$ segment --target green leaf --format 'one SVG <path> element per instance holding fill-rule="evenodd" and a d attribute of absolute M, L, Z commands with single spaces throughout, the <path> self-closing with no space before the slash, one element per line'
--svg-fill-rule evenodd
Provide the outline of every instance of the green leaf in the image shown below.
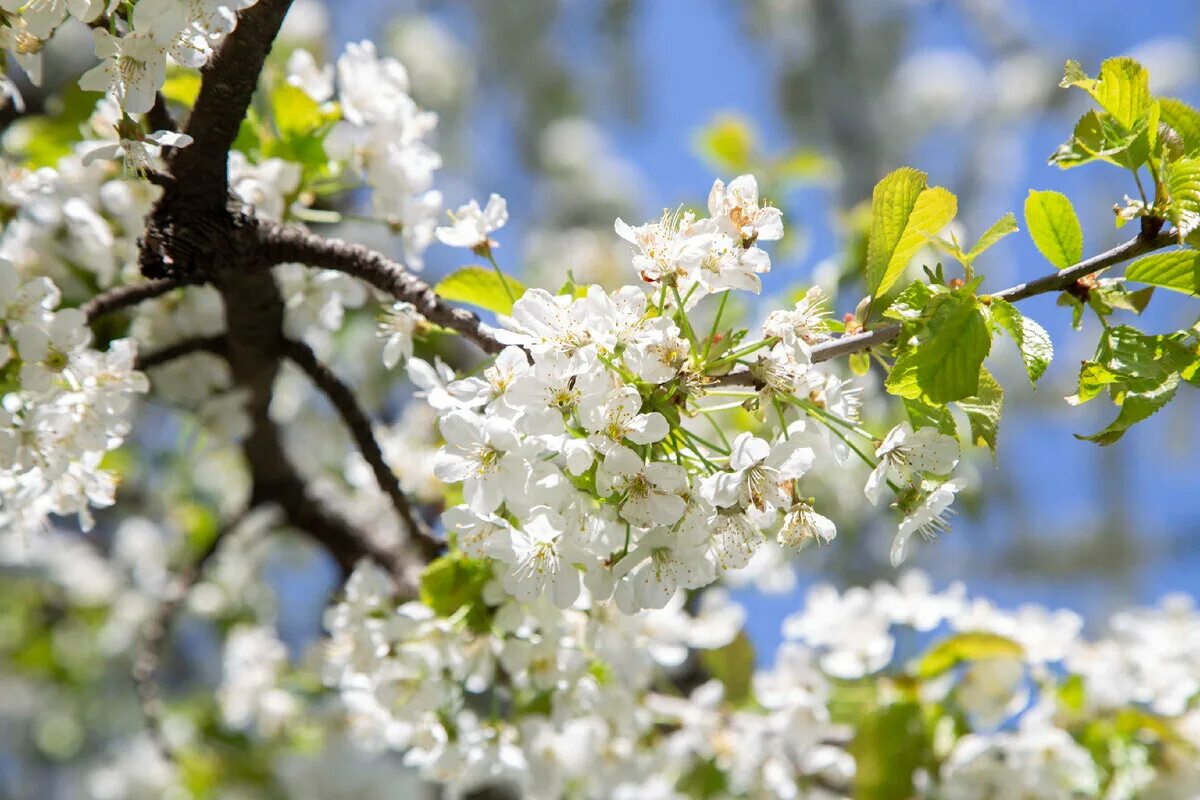
<path fill-rule="evenodd" d="M 930 306 L 931 310 L 926 331 L 928 337 L 918 347 L 917 382 L 929 399 L 935 402 L 942 403 L 974 396 L 978 393 L 981 365 L 990 350 L 990 335 L 987 323 L 976 297 L 968 293 L 956 292 L 936 297 Z"/>
<path fill-rule="evenodd" d="M 271 91 L 271 105 L 273 119 L 277 130 L 281 137 L 286 138 L 311 134 L 315 130 L 332 121 L 332 117 L 321 110 L 321 106 L 305 92 L 297 87 L 285 83 L 277 86 Z"/>
<path fill-rule="evenodd" d="M 1023 315 L 1010 303 L 999 298 L 993 298 L 991 306 L 993 320 L 1011 337 L 1018 348 L 1027 371 L 1031 384 L 1035 385 L 1048 367 L 1053 357 L 1053 346 L 1049 335 L 1041 325 Z"/>
<path fill-rule="evenodd" d="M 726 701 L 738 706 L 750 698 L 755 664 L 755 655 L 753 646 L 744 632 L 739 632 L 738 636 L 727 645 L 718 649 L 700 651 L 700 661 L 705 670 L 724 684 Z"/>
<path fill-rule="evenodd" d="M 1060 85 L 1064 87 L 1076 86 L 1088 92 L 1105 111 L 1112 115 L 1115 120 L 1128 129 L 1145 113 L 1151 102 L 1148 72 L 1135 60 L 1129 57 L 1118 57 L 1103 61 L 1098 78 L 1089 78 L 1077 62 L 1067 61 L 1065 76 Z"/>
<path fill-rule="evenodd" d="M 1165 406 L 1173 399 L 1180 379 L 1179 374 L 1171 376 L 1160 385 L 1147 392 L 1128 392 L 1123 397 L 1117 418 L 1101 431 L 1088 436 L 1076 435 L 1078 439 L 1094 442 L 1104 447 L 1118 441 L 1129 427 L 1148 418 Z"/>
<path fill-rule="evenodd" d="M 1069 199 L 1063 194 L 1053 191 L 1031 191 L 1026 200 L 1024 210 L 1026 225 L 1037 248 L 1049 262 L 1061 270 L 1081 261 L 1083 252 L 1083 240 L 1081 227 L 1077 216 Z"/>
<path fill-rule="evenodd" d="M 916 795 L 913 780 L 914 772 L 931 761 L 929 735 L 923 723 L 921 707 L 917 702 L 906 701 L 893 704 L 861 716 L 848 749 L 855 760 L 856 768 L 854 779 L 856 800 L 906 800 Z"/>
<path fill-rule="evenodd" d="M 1200 150 L 1200 112 L 1188 104 L 1176 99 L 1168 98 L 1159 98 L 1160 110 L 1160 120 L 1178 133 L 1184 144 L 1184 155 L 1191 155 Z"/>
<path fill-rule="evenodd" d="M 1015 215 L 1010 212 L 1003 216 L 989 228 L 985 232 L 966 255 L 972 261 L 985 251 L 1007 235 L 1017 232 L 1018 227 Z"/>
<path fill-rule="evenodd" d="M 904 398 L 903 403 L 913 428 L 932 427 L 949 436 L 957 437 L 957 426 L 952 414 L 947 406 L 927 403 L 920 397 Z"/>
<path fill-rule="evenodd" d="M 472 265 L 457 270 L 439 282 L 435 288 L 436 293 L 446 300 L 470 304 L 500 314 L 511 314 L 513 303 L 495 271 L 487 267 Z M 513 298 L 520 298 L 525 291 L 525 287 L 513 277 L 505 276 L 504 280 Z"/>
<path fill-rule="evenodd" d="M 957 405 L 964 411 L 967 416 L 970 427 L 972 442 L 978 446 L 987 446 L 994 456 L 996 451 L 998 432 L 1002 411 L 1004 394 L 1003 389 L 987 369 L 982 369 L 979 378 L 979 391 L 975 397 L 958 401 Z"/>
<path fill-rule="evenodd" d="M 56 166 L 59 159 L 71 153 L 75 144 L 83 139 L 82 134 L 100 96 L 96 93 L 84 91 L 72 83 L 59 94 L 49 99 L 46 106 L 45 113 L 20 117 L 13 121 L 4 138 L 4 150 L 24 166 L 31 169 Z"/>
<path fill-rule="evenodd" d="M 980 632 L 967 632 L 954 635 L 940 642 L 929 650 L 919 661 L 916 670 L 917 677 L 924 679 L 934 678 L 965 662 L 1003 658 L 1021 658 L 1024 653 L 1022 646 L 1014 641 L 994 633 Z"/>
<path fill-rule="evenodd" d="M 1163 183 L 1168 196 L 1167 217 L 1176 229 L 1181 239 L 1200 227 L 1200 157 L 1185 157 L 1174 161 L 1163 163 Z"/>
<path fill-rule="evenodd" d="M 1125 279 L 1194 295 L 1200 292 L 1200 251 L 1185 249 L 1148 255 L 1133 262 L 1126 271 Z"/>
<path fill-rule="evenodd" d="M 871 207 L 872 223 L 867 256 L 867 291 L 874 296 L 885 294 L 893 285 L 918 249 L 924 245 L 929 235 L 935 234 L 955 217 L 958 202 L 953 194 L 941 187 L 927 188 L 927 174 L 905 166 L 884 177 L 874 188 Z"/>
<path fill-rule="evenodd" d="M 907 399 L 914 400 L 919 399 L 926 403 L 923 390 L 918 382 L 917 368 L 919 363 L 920 357 L 918 350 L 914 349 L 900 355 L 896 360 L 885 382 L 885 387 L 889 393 Z"/>
<path fill-rule="evenodd" d="M 814 149 L 798 149 L 776 161 L 770 169 L 770 173 L 775 179 L 792 185 L 806 183 L 824 181 L 836 174 L 836 167 L 823 153 Z"/>
<path fill-rule="evenodd" d="M 699 154 L 721 170 L 734 173 L 743 172 L 750 168 L 756 144 L 756 136 L 748 120 L 740 115 L 732 114 L 722 114 L 717 117 L 699 133 L 696 144 Z"/>
<path fill-rule="evenodd" d="M 490 626 L 491 612 L 483 600 L 484 587 L 493 578 L 491 564 L 484 560 L 471 559 L 460 553 L 449 553 L 431 561 L 420 577 L 419 599 L 443 618 L 452 616 L 465 606 L 469 608 L 466 619 L 469 626 L 476 631 L 485 631 Z"/>
<path fill-rule="evenodd" d="M 914 282 L 897 295 L 893 301 L 884 312 L 882 316 L 903 321 L 909 321 L 919 319 L 922 315 L 929 302 L 934 295 L 935 289 L 928 284 L 921 282 Z"/>

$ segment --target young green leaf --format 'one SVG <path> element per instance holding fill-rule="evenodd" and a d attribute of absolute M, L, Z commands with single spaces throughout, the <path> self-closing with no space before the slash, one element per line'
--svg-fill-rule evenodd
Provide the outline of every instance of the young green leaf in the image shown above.
<path fill-rule="evenodd" d="M 1025 365 L 1031 384 L 1036 385 L 1037 381 L 1045 372 L 1053 357 L 1053 346 L 1049 335 L 1041 325 L 1023 315 L 1010 303 L 999 298 L 993 298 L 991 305 L 992 318 L 1013 340 L 1017 346 Z"/>
<path fill-rule="evenodd" d="M 978 393 L 981 367 L 990 350 L 991 339 L 987 323 L 976 297 L 968 293 L 955 292 L 937 297 L 930 304 L 931 311 L 926 330 L 927 338 L 918 346 L 916 368 L 918 384 L 931 401 L 943 403 L 974 396 Z"/>
<path fill-rule="evenodd" d="M 1099 432 L 1086 436 L 1076 434 L 1076 438 L 1106 446 L 1118 441 L 1131 426 L 1148 418 L 1167 405 L 1174 397 L 1180 378 L 1177 372 L 1162 383 L 1146 392 L 1127 392 L 1123 396 L 1117 418 Z"/>
<path fill-rule="evenodd" d="M 1151 101 L 1148 72 L 1135 60 L 1129 57 L 1118 57 L 1103 61 L 1098 78 L 1089 78 L 1076 61 L 1067 61 L 1064 79 L 1060 84 L 1063 88 L 1074 86 L 1084 89 L 1095 99 L 1098 104 L 1126 129 L 1132 129 L 1140 116 L 1147 110 Z"/>
<path fill-rule="evenodd" d="M 972 441 L 978 446 L 987 446 L 994 456 L 996 451 L 999 426 L 1002 412 L 1004 393 L 1002 388 L 987 368 L 981 370 L 979 378 L 979 390 L 977 396 L 958 401 L 957 406 L 966 413 L 970 427 Z"/>
<path fill-rule="evenodd" d="M 867 258 L 867 287 L 870 294 L 876 296 L 886 293 L 894 284 L 912 257 L 931 235 L 941 230 L 957 214 L 957 201 L 954 195 L 942 187 L 927 188 L 927 177 L 925 173 L 906 167 L 892 172 L 876 185 L 872 199 L 872 225 Z"/>
<path fill-rule="evenodd" d="M 1200 251 L 1186 249 L 1152 254 L 1134 261 L 1127 270 L 1125 276 L 1127 280 L 1156 286 L 1192 295 L 1200 293 Z"/>
<path fill-rule="evenodd" d="M 954 635 L 931 648 L 920 660 L 917 665 L 917 676 L 924 679 L 934 678 L 965 662 L 1003 658 L 1022 658 L 1024 651 L 1021 645 L 1012 640 L 997 634 L 982 632 L 965 632 Z"/>
<path fill-rule="evenodd" d="M 731 173 L 743 172 L 750 169 L 756 145 L 755 133 L 749 122 L 742 116 L 733 114 L 721 114 L 700 131 L 696 143 L 696 148 L 701 156 L 723 171 Z"/>
<path fill-rule="evenodd" d="M 1184 146 L 1182 151 L 1186 155 L 1191 155 L 1200 150 L 1200 111 L 1179 100 L 1170 98 L 1159 98 L 1160 112 L 1160 120 L 1175 131 L 1182 138 Z"/>
<path fill-rule="evenodd" d="M 985 232 L 966 255 L 969 259 L 973 260 L 1004 237 L 1018 231 L 1018 227 L 1015 215 L 1010 212 L 1003 216 L 989 228 Z"/>
<path fill-rule="evenodd" d="M 1167 217 L 1176 229 L 1181 239 L 1200 227 L 1200 157 L 1185 157 L 1163 164 L 1163 180 L 1168 196 Z"/>
<path fill-rule="evenodd" d="M 510 298 L 509 291 L 513 298 L 520 298 L 526 288 L 514 278 L 505 276 L 505 281 L 510 289 L 507 293 L 495 270 L 476 265 L 460 268 L 442 280 L 435 288 L 436 293 L 446 300 L 470 304 L 500 314 L 511 314 L 513 302 Z"/>
<path fill-rule="evenodd" d="M 1065 195 L 1054 191 L 1037 191 L 1031 190 L 1026 200 L 1024 209 L 1026 225 L 1036 246 L 1046 259 L 1059 269 L 1064 269 L 1082 260 L 1083 246 L 1082 231 L 1078 218 L 1070 201 Z"/>
<path fill-rule="evenodd" d="M 910 421 L 915 430 L 924 427 L 932 427 L 949 436 L 957 437 L 957 426 L 948 406 L 927 403 L 920 396 L 911 398 L 904 398 L 903 403 Z"/>

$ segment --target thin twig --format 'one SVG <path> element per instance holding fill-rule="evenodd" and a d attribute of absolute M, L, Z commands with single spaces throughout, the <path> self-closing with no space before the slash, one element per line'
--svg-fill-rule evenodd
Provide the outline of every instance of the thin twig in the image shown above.
<path fill-rule="evenodd" d="M 1174 233 L 1159 233 L 1151 237 L 1138 236 L 1116 247 L 1059 271 L 1006 289 L 990 296 L 1013 303 L 1038 295 L 1067 289 L 1082 278 L 1140 255 L 1179 243 Z M 817 363 L 873 348 L 894 340 L 901 333 L 902 325 L 889 324 L 872 330 L 842 337 L 816 345 L 811 350 L 811 361 Z M 747 381 L 752 385 L 756 382 L 744 371 L 719 377 L 716 382 L 723 385 L 745 385 Z"/>
<path fill-rule="evenodd" d="M 163 712 L 160 689 L 156 677 L 172 622 L 193 587 L 202 576 L 205 567 L 215 554 L 223 539 L 247 517 L 248 508 L 219 528 L 210 541 L 192 564 L 177 574 L 166 590 L 152 617 L 145 623 L 135 656 L 132 674 L 147 730 L 165 759 L 173 761 L 174 753 L 162 729 Z"/>
<path fill-rule="evenodd" d="M 395 474 L 384 458 L 383 452 L 374 435 L 369 417 L 359 404 L 352 389 L 319 360 L 309 346 L 301 341 L 287 340 L 284 345 L 284 354 L 306 373 L 313 383 L 328 397 L 349 430 L 364 458 L 370 466 L 380 487 L 390 498 L 398 514 L 407 528 L 410 537 L 427 560 L 435 558 L 443 549 L 442 543 L 434 537 L 428 526 L 408 500 Z"/>
<path fill-rule="evenodd" d="M 211 336 L 191 338 L 146 354 L 139 354 L 135 363 L 135 368 L 142 371 L 154 368 L 191 354 L 199 352 L 218 354 L 224 353 L 226 348 L 226 339 L 225 334 Z"/>
<path fill-rule="evenodd" d="M 141 283 L 116 287 L 94 297 L 80 308 L 90 322 L 103 315 L 117 311 L 160 296 L 182 286 L 190 285 L 190 282 L 179 279 L 171 278 L 159 280 L 152 280 Z"/>

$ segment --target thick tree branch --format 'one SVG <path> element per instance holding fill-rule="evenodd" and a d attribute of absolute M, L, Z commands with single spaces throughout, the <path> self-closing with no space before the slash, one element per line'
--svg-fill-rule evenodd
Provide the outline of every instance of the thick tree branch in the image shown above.
<path fill-rule="evenodd" d="M 178 278 L 158 279 L 138 284 L 116 287 L 94 297 L 80 308 L 90 322 L 103 315 L 117 311 L 160 296 L 168 292 L 195 282 Z"/>
<path fill-rule="evenodd" d="M 489 354 L 497 353 L 504 347 L 477 316 L 469 311 L 449 305 L 439 297 L 429 285 L 412 274 L 401 264 L 367 247 L 321 236 L 299 226 L 270 223 L 262 223 L 259 228 L 262 255 L 268 265 L 296 262 L 342 272 L 361 279 L 398 300 L 410 303 L 427 319 L 436 324 L 455 330 Z"/>
<path fill-rule="evenodd" d="M 135 363 L 135 368 L 142 371 L 154 368 L 191 354 L 199 352 L 206 352 L 220 355 L 225 353 L 226 347 L 226 339 L 225 334 L 211 336 L 191 338 L 146 354 L 139 354 Z"/>
<path fill-rule="evenodd" d="M 312 381 L 332 403 L 353 437 L 361 453 L 371 468 L 380 488 L 389 496 L 410 537 L 426 561 L 436 558 L 443 546 L 432 534 L 428 526 L 411 504 L 404 493 L 396 476 L 385 460 L 382 450 L 374 435 L 369 417 L 359 404 L 351 388 L 342 381 L 324 364 L 319 360 L 308 345 L 300 341 L 286 340 L 283 353 L 306 373 Z"/>
<path fill-rule="evenodd" d="M 171 158 L 171 172 L 180 182 L 180 192 L 212 209 L 223 208 L 226 202 L 228 155 L 255 92 L 264 63 L 291 4 L 291 0 L 261 0 L 239 14 L 236 26 L 202 70 L 201 88 L 183 130 L 194 139 L 192 144 L 175 152 Z"/>

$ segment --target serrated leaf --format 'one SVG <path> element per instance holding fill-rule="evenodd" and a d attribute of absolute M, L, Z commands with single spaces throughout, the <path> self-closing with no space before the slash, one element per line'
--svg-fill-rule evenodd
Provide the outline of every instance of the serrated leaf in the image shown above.
<path fill-rule="evenodd" d="M 1185 157 L 1163 164 L 1163 183 L 1168 195 L 1167 217 L 1175 228 L 1181 239 L 1200 227 L 1200 158 L 1192 157 Z"/>
<path fill-rule="evenodd" d="M 953 194 L 941 187 L 927 188 L 927 174 L 905 166 L 889 174 L 875 186 L 872 197 L 871 215 L 872 223 L 867 256 L 867 287 L 870 294 L 876 296 L 886 293 L 899 277 L 905 267 L 930 234 L 935 234 L 953 218 L 957 211 L 957 201 Z"/>
<path fill-rule="evenodd" d="M 499 314 L 511 314 L 513 302 L 494 270 L 474 264 L 457 270 L 439 282 L 435 288 L 435 292 L 446 300 L 465 303 L 489 310 Z M 513 277 L 505 276 L 504 281 L 508 285 L 512 298 L 520 298 L 525 291 L 525 287 Z"/>
<path fill-rule="evenodd" d="M 933 288 L 928 284 L 921 282 L 914 282 L 899 293 L 883 314 L 884 317 L 905 321 L 916 320 L 920 317 L 934 294 Z"/>
<path fill-rule="evenodd" d="M 1055 191 L 1037 191 L 1031 190 L 1025 202 L 1024 211 L 1026 225 L 1033 240 L 1038 249 L 1048 261 L 1059 269 L 1064 269 L 1082 260 L 1083 246 L 1082 230 L 1078 218 L 1070 201 L 1065 195 Z"/>
<path fill-rule="evenodd" d="M 699 132 L 696 145 L 700 155 L 722 171 L 735 173 L 747 171 L 751 166 L 751 162 L 756 145 L 756 136 L 750 123 L 743 116 L 732 114 L 721 114 Z"/>
<path fill-rule="evenodd" d="M 1004 237 L 1018 231 L 1018 226 L 1014 213 L 1008 212 L 989 227 L 966 255 L 969 259 L 973 260 Z"/>
<path fill-rule="evenodd" d="M 885 387 L 889 393 L 907 399 L 922 399 L 924 393 L 918 382 L 917 369 L 919 359 L 917 350 L 911 350 L 904 353 L 897 358 L 885 382 Z"/>
<path fill-rule="evenodd" d="M 1160 120 L 1177 132 L 1184 142 L 1184 155 L 1190 155 L 1200 151 L 1200 111 L 1182 101 L 1171 98 L 1159 98 L 1160 110 Z"/>
<path fill-rule="evenodd" d="M 1002 388 L 987 369 L 982 369 L 979 378 L 979 390 L 975 397 L 958 401 L 957 405 L 967 416 L 973 443 L 979 446 L 987 446 L 994 456 L 997 448 L 998 430 L 1002 413 L 1004 393 Z"/>
<path fill-rule="evenodd" d="M 1151 254 L 1134 261 L 1127 270 L 1125 276 L 1127 280 L 1156 286 L 1193 295 L 1200 292 L 1200 252 L 1189 249 Z"/>
<path fill-rule="evenodd" d="M 938 232 L 954 219 L 957 212 L 957 198 L 950 192 L 942 187 L 924 189 L 918 197 L 909 217 L 903 233 L 892 255 L 877 293 L 884 294 L 893 286 L 918 250 L 925 245 L 931 235 Z"/>
<path fill-rule="evenodd" d="M 1096 102 L 1126 128 L 1132 128 L 1137 119 L 1145 112 L 1151 101 L 1148 72 L 1135 60 L 1129 57 L 1118 57 L 1105 60 L 1096 79 L 1089 78 L 1076 61 L 1067 62 L 1064 80 L 1059 84 L 1064 87 L 1076 86 L 1088 92 Z"/>
<path fill-rule="evenodd" d="M 725 688 L 725 700 L 735 705 L 741 704 L 751 696 L 752 682 L 755 664 L 755 652 L 752 644 L 744 632 L 740 632 L 733 641 L 721 648 L 701 651 L 700 656 L 701 664 L 708 673 L 722 682 Z"/>
<path fill-rule="evenodd" d="M 925 402 L 921 397 L 903 399 L 904 406 L 913 428 L 932 427 L 949 436 L 957 437 L 957 427 L 953 416 L 948 407 L 944 405 L 936 405 Z"/>
<path fill-rule="evenodd" d="M 1149 392 L 1128 392 L 1124 394 L 1117 418 L 1101 431 L 1088 436 L 1076 435 L 1076 438 L 1106 446 L 1118 441 L 1129 427 L 1148 418 L 1164 407 L 1173 399 L 1180 379 L 1179 375 L 1175 374 Z"/>
<path fill-rule="evenodd" d="M 930 400 L 940 404 L 974 396 L 978 393 L 981 365 L 990 350 L 990 333 L 977 299 L 971 294 L 953 293 L 934 298 L 926 330 L 926 336 L 917 349 L 918 356 L 916 366 L 918 384 Z"/>
<path fill-rule="evenodd" d="M 1072 405 L 1080 405 L 1089 401 L 1100 394 L 1107 387 L 1119 381 L 1121 377 L 1094 361 L 1084 361 L 1081 367 L 1076 394 L 1065 398 Z"/>
<path fill-rule="evenodd" d="M 1004 658 L 1022 658 L 1024 653 L 1022 646 L 1014 641 L 998 634 L 983 632 L 967 632 L 957 634 L 940 642 L 928 651 L 918 663 L 916 673 L 918 678 L 927 679 L 936 677 L 964 662 Z"/>
<path fill-rule="evenodd" d="M 999 298 L 993 298 L 991 306 L 993 320 L 1012 338 L 1020 353 L 1028 374 L 1031 384 L 1035 385 L 1045 372 L 1053 358 L 1053 345 L 1049 335 L 1041 325 L 1023 315 L 1010 303 Z"/>

